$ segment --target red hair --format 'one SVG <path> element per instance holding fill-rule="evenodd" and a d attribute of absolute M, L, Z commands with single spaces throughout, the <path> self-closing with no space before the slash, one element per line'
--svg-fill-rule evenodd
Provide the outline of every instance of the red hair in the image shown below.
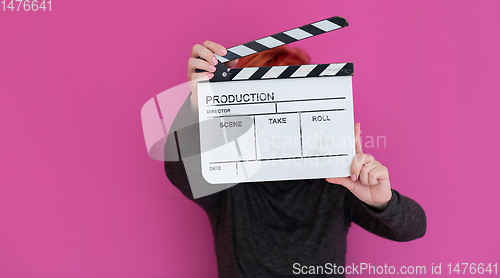
<path fill-rule="evenodd" d="M 286 44 L 275 48 L 241 58 L 238 61 L 236 67 L 252 67 L 275 66 L 299 65 L 310 64 L 310 56 L 300 49 L 296 48 L 289 48 Z"/>

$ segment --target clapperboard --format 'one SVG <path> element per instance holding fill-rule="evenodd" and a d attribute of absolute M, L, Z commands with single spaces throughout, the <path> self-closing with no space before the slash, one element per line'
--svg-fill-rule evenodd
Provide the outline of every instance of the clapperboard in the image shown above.
<path fill-rule="evenodd" d="M 198 83 L 199 126 L 201 150 L 201 169 L 204 180 L 212 184 L 234 183 L 262 181 L 306 179 L 349 176 L 351 163 L 355 154 L 352 86 L 353 64 L 349 63 L 238 68 L 227 69 L 223 63 L 276 47 L 322 34 L 348 26 L 347 21 L 340 17 L 332 17 L 327 19 L 229 48 L 226 56 L 217 56 L 219 61 L 213 79 Z"/>

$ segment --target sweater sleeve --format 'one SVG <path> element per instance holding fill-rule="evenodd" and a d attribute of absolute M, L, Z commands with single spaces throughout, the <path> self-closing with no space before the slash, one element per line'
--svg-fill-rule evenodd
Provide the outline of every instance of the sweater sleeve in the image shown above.
<path fill-rule="evenodd" d="M 211 210 L 217 199 L 219 194 L 214 194 L 199 198 L 194 199 L 192 187 L 189 182 L 194 183 L 204 181 L 198 168 L 199 165 L 193 166 L 193 163 L 187 165 L 185 160 L 190 157 L 194 157 L 200 153 L 199 128 L 197 117 L 190 109 L 190 95 L 180 108 L 169 130 L 164 150 L 165 156 L 164 169 L 167 176 L 171 183 L 180 190 L 183 195 L 196 203 L 206 211 Z M 187 173 L 186 165 L 194 169 L 190 169 L 190 178 Z"/>
<path fill-rule="evenodd" d="M 347 191 L 346 200 L 346 207 L 351 222 L 354 222 L 366 230 L 385 238 L 396 241 L 410 241 L 424 236 L 426 229 L 426 216 L 422 207 L 415 201 L 401 194 L 392 188 L 392 196 L 389 205 L 383 212 L 377 212 L 354 196 L 351 192 Z"/>

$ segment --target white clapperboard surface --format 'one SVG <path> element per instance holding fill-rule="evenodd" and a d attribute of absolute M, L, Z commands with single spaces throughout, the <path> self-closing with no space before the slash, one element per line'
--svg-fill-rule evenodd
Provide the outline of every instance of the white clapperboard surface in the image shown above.
<path fill-rule="evenodd" d="M 212 80 L 198 83 L 198 95 L 201 153 L 201 168 L 204 179 L 213 184 L 281 180 L 306 179 L 349 176 L 351 163 L 355 154 L 352 86 L 353 64 L 349 63 L 264 67 L 237 68 L 227 69 L 222 63 L 347 26 L 346 20 L 339 17 L 330 18 L 230 48 L 226 56 L 216 56 L 219 60 L 218 67 Z"/>

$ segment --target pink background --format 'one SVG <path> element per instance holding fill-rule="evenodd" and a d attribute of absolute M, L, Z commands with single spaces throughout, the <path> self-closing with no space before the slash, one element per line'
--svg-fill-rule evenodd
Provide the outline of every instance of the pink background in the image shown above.
<path fill-rule="evenodd" d="M 425 265 L 430 273 L 430 265 L 442 263 L 444 273 L 448 263 L 500 263 L 499 249 L 499 149 L 500 31 L 500 1 L 272 1 L 53 1 L 53 12 L 0 11 L 0 277 L 217 277 L 212 235 L 207 216 L 200 208 L 180 194 L 165 177 L 162 163 L 148 158 L 141 127 L 140 110 L 145 102 L 158 93 L 186 81 L 186 64 L 192 45 L 211 39 L 228 47 L 335 15 L 343 16 L 351 23 L 348 28 L 293 44 L 311 53 L 313 63 L 353 62 L 355 66 L 354 84 L 355 118 L 362 123 L 363 136 L 386 136 L 387 147 L 365 149 L 390 169 L 392 187 L 419 202 L 426 210 L 428 222 L 427 234 L 421 239 L 407 243 L 391 242 L 373 235 L 354 225 L 349 232 L 347 262 L 377 265 Z"/>

